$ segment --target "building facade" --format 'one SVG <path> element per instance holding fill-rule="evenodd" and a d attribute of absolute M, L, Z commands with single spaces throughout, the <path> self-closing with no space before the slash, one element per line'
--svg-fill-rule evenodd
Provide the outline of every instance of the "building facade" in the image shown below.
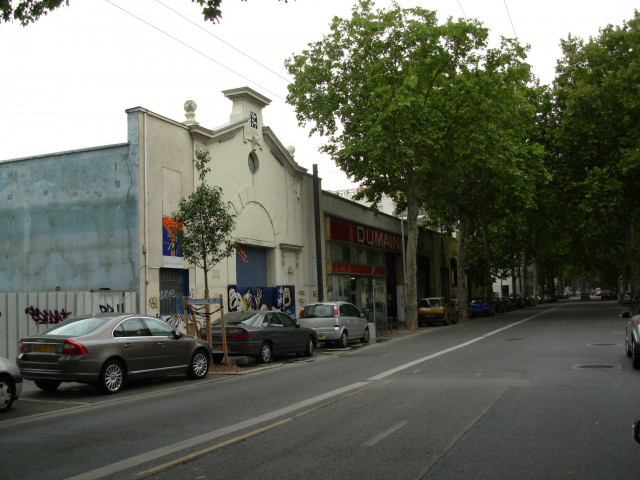
<path fill-rule="evenodd" d="M 263 111 L 271 101 L 249 87 L 223 91 L 231 103 L 229 122 L 214 128 L 205 128 L 197 123 L 195 102 L 186 101 L 184 121 L 170 119 L 141 107 L 127 109 L 127 143 L 0 162 L 0 310 L 0 337 L 8 339 L 0 347 L 0 355 L 14 355 L 19 338 L 61 321 L 60 311 L 75 314 L 96 310 L 96 301 L 68 303 L 78 292 L 110 294 L 100 308 L 129 312 L 132 308 L 149 315 L 158 316 L 184 330 L 183 298 L 200 299 L 204 298 L 204 274 L 182 258 L 169 233 L 180 199 L 190 196 L 199 181 L 193 160 L 197 149 L 208 150 L 211 159 L 206 183 L 219 186 L 237 218 L 233 236 L 239 245 L 235 254 L 219 263 L 209 273 L 208 283 L 211 298 L 222 297 L 226 310 L 255 308 L 278 309 L 294 317 L 304 304 L 319 300 L 318 275 L 322 275 L 323 299 L 353 301 L 370 319 L 391 317 L 404 321 L 403 227 L 398 217 L 375 213 L 365 206 L 321 190 L 320 179 L 319 212 L 314 207 L 314 176 L 296 162 L 293 147 L 285 147 L 271 128 L 263 124 Z M 433 232 L 420 233 L 418 296 L 437 295 L 451 287 L 439 275 L 441 264 L 449 264 L 452 248 Z M 322 259 L 317 261 L 315 215 L 319 216 Z M 52 312 L 36 321 L 27 311 Z"/>

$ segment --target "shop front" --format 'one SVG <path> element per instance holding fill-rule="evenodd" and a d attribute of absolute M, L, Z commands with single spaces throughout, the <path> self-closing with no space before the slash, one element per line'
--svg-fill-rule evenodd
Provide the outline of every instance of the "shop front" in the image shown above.
<path fill-rule="evenodd" d="M 368 226 L 331 216 L 324 219 L 327 232 L 327 290 L 328 300 L 351 302 L 364 312 L 369 322 L 379 323 L 381 319 L 398 319 L 398 291 L 397 278 L 402 277 L 396 273 L 401 269 L 402 241 L 401 236 Z"/>

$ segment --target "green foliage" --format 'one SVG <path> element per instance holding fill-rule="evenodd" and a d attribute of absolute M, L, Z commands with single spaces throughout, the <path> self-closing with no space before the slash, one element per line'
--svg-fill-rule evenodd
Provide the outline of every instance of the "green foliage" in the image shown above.
<path fill-rule="evenodd" d="M 459 80 L 469 64 L 474 64 L 485 45 L 488 31 L 474 21 L 448 21 L 440 25 L 434 12 L 420 8 L 402 9 L 395 3 L 387 10 L 374 10 L 372 1 L 362 0 L 354 7 L 351 19 L 334 18 L 330 33 L 301 53 L 287 60 L 286 67 L 295 80 L 290 86 L 287 101 L 295 107 L 299 124 L 312 123 L 311 133 L 326 135 L 328 139 L 322 150 L 329 153 L 338 166 L 363 187 L 361 195 L 376 204 L 384 193 L 406 205 L 408 210 L 407 283 L 407 327 L 417 326 L 415 280 L 418 208 L 428 202 L 432 188 L 452 178 L 448 173 L 450 165 L 444 158 L 449 145 L 446 140 L 452 126 L 451 117 L 457 112 L 469 110 L 467 118 L 472 118 L 473 106 L 456 96 L 460 91 Z"/>
<path fill-rule="evenodd" d="M 0 17 L 2 21 L 6 23 L 15 20 L 24 26 L 34 22 L 51 11 L 63 5 L 69 5 L 69 0 L 18 0 L 15 9 L 13 6 L 14 0 L 0 0 Z M 202 13 L 205 20 L 215 23 L 219 21 L 222 16 L 222 12 L 220 8 L 222 0 L 190 0 L 196 2 L 203 8 Z M 286 2 L 287 4 L 289 0 L 277 0 Z"/>
<path fill-rule="evenodd" d="M 553 193 L 554 204 L 563 208 L 559 213 L 565 234 L 562 238 L 568 247 L 568 260 L 572 265 L 581 267 L 584 273 L 606 279 L 616 277 L 616 272 L 631 271 L 635 290 L 638 286 L 640 256 L 638 250 L 638 227 L 640 220 L 640 200 L 637 194 L 640 184 L 640 53 L 640 15 L 637 10 L 633 19 L 624 23 L 621 27 L 608 26 L 600 31 L 600 35 L 586 42 L 570 36 L 562 42 L 564 57 L 559 61 L 554 86 L 554 100 L 553 111 L 549 116 L 555 125 L 551 145 L 553 154 L 548 159 L 550 167 L 554 172 Z"/>
<path fill-rule="evenodd" d="M 216 186 L 212 187 L 203 182 L 196 189 L 188 198 L 179 200 L 179 210 L 173 213 L 173 217 L 179 225 L 171 234 L 176 235 L 181 250 L 185 258 L 191 263 L 203 269 L 206 273 L 223 259 L 231 255 L 235 250 L 235 244 L 230 236 L 235 226 L 235 217 L 231 212 L 231 205 L 223 201 L 221 188 Z M 206 166 L 210 159 L 208 150 L 196 149 L 196 158 L 194 162 L 202 180 L 208 168 Z"/>

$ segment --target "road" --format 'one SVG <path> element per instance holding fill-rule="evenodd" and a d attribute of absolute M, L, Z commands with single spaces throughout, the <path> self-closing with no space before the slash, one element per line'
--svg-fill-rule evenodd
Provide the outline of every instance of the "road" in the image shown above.
<path fill-rule="evenodd" d="M 640 371 L 633 370 L 623 348 L 624 322 L 617 314 L 624 309 L 616 301 L 566 301 L 473 320 L 446 327 L 433 327 L 342 353 L 320 351 L 310 360 L 283 364 L 246 375 L 210 375 L 203 382 L 175 378 L 133 385 L 116 396 L 100 396 L 89 386 L 70 386 L 53 393 L 39 392 L 29 381 L 14 409 L 0 418 L 1 479 L 254 479 L 322 478 L 421 479 L 615 479 L 636 477 L 639 446 L 631 438 L 631 424 L 640 413 Z"/>

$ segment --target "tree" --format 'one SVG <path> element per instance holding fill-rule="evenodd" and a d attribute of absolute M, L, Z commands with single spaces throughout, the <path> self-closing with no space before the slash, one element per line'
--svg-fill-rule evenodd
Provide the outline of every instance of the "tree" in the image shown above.
<path fill-rule="evenodd" d="M 409 329 L 417 328 L 416 265 L 418 209 L 431 199 L 429 192 L 451 177 L 445 150 L 450 147 L 445 137 L 452 131 L 451 115 L 459 118 L 464 113 L 471 119 L 473 106 L 456 97 L 460 74 L 468 64 L 476 63 L 476 53 L 486 45 L 487 31 L 475 21 L 450 20 L 439 26 L 434 12 L 420 8 L 402 9 L 395 3 L 389 10 L 373 11 L 373 2 L 362 0 L 354 7 L 352 19 L 335 18 L 331 26 L 331 34 L 285 62 L 288 70 L 295 80 L 289 87 L 288 102 L 295 106 L 299 123 L 314 122 L 311 132 L 329 136 L 321 150 L 330 154 L 337 165 L 363 187 L 360 196 L 376 204 L 385 193 L 407 209 L 406 321 Z M 458 273 L 464 276 L 464 266 L 458 258 Z M 462 309 L 467 304 L 461 299 Z"/>
<path fill-rule="evenodd" d="M 558 63 L 556 79 L 554 83 L 554 115 L 556 126 L 553 141 L 553 156 L 549 159 L 554 173 L 555 203 L 566 214 L 563 218 L 570 261 L 585 273 L 609 281 L 616 277 L 616 273 L 629 272 L 633 291 L 638 294 L 640 283 L 640 201 L 637 194 L 640 188 L 640 51 L 640 13 L 636 11 L 634 17 L 620 27 L 608 26 L 600 31 L 600 35 L 586 42 L 570 36 L 562 42 L 563 56 Z"/>
<path fill-rule="evenodd" d="M 236 246 L 230 235 L 235 226 L 235 216 L 231 213 L 230 204 L 223 201 L 221 188 L 216 186 L 212 187 L 204 183 L 205 176 L 211 170 L 206 166 L 210 160 L 210 151 L 197 148 L 194 162 L 201 182 L 188 198 L 180 200 L 178 210 L 172 214 L 176 225 L 170 233 L 177 239 L 177 244 L 185 259 L 203 270 L 204 274 L 205 298 L 209 298 L 208 273 L 216 264 L 233 253 Z M 211 331 L 209 314 L 206 320 L 207 341 L 211 345 Z"/>
<path fill-rule="evenodd" d="M 13 6 L 14 0 L 0 0 L 0 17 L 2 21 L 6 23 L 14 20 L 18 21 L 25 26 L 38 20 L 42 15 L 46 15 L 51 11 L 64 5 L 69 6 L 69 0 L 18 0 L 15 9 Z M 222 12 L 220 8 L 222 0 L 190 0 L 196 2 L 203 7 L 203 16 L 206 21 L 217 22 L 222 18 Z M 286 2 L 287 4 L 289 0 L 277 0 Z"/>
<path fill-rule="evenodd" d="M 435 151 L 441 148 L 451 104 L 447 103 L 451 83 L 461 67 L 467 63 L 484 43 L 488 33 L 475 22 L 449 20 L 442 25 L 438 25 L 436 13 L 421 8 L 401 9 L 396 3 L 387 10 L 373 11 L 373 1 L 361 0 L 353 9 L 352 19 L 334 18 L 330 28 L 332 33 L 286 61 L 286 67 L 295 80 L 289 87 L 287 101 L 295 107 L 299 124 L 314 123 L 311 132 L 329 136 L 321 150 L 329 154 L 339 167 L 363 187 L 360 197 L 377 204 L 384 193 L 407 206 L 407 264 L 405 281 L 407 329 L 417 329 L 416 257 L 418 230 L 417 221 L 419 207 L 425 203 L 425 185 L 418 180 L 431 177 L 435 183 L 442 174 L 431 161 Z"/>

